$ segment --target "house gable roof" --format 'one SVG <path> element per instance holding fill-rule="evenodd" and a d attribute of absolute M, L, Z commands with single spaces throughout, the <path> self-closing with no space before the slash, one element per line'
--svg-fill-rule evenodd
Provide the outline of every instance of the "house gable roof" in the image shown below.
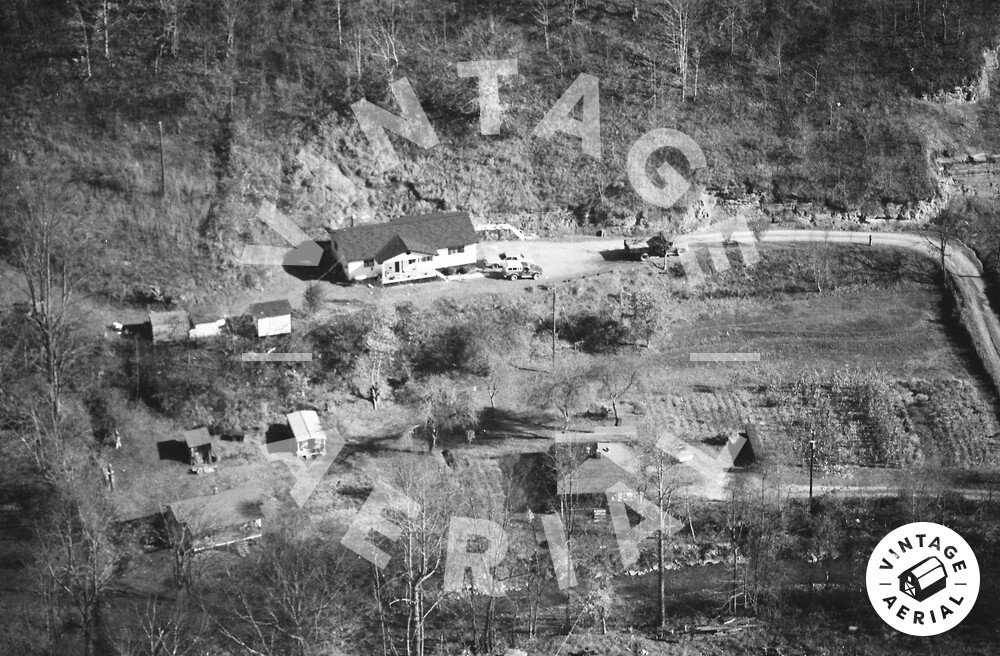
<path fill-rule="evenodd" d="M 288 300 L 284 299 L 252 304 L 249 309 L 249 313 L 254 319 L 269 318 L 290 315 L 292 312 L 292 308 Z"/>
<path fill-rule="evenodd" d="M 571 473 L 557 481 L 557 494 L 562 495 L 573 493 L 574 495 L 605 494 L 606 490 L 618 482 L 627 482 L 634 476 L 608 458 L 589 458 L 584 461 Z"/>
<path fill-rule="evenodd" d="M 331 231 L 331 240 L 342 260 L 347 262 L 374 260 L 382 262 L 403 252 L 435 253 L 440 249 L 478 243 L 478 238 L 469 215 L 465 212 L 440 212 L 427 214 L 406 216 L 384 223 L 370 224 Z"/>
<path fill-rule="evenodd" d="M 429 255 L 434 255 L 437 249 L 422 243 L 411 237 L 404 238 L 397 234 L 392 237 L 375 255 L 374 259 L 379 262 L 385 262 L 392 258 L 405 253 L 417 253 Z"/>

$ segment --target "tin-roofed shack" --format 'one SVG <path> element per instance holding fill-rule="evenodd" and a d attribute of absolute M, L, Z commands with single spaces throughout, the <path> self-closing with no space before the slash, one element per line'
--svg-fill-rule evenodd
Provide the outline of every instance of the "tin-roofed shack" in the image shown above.
<path fill-rule="evenodd" d="M 188 541 L 192 550 L 196 552 L 259 538 L 261 534 L 261 522 L 263 515 L 261 509 L 261 492 L 259 488 L 247 486 L 233 489 L 211 495 L 186 499 L 169 504 L 165 514 L 169 530 L 183 540 Z"/>
<path fill-rule="evenodd" d="M 249 309 L 249 314 L 253 319 L 258 337 L 262 337 L 285 334 L 290 334 L 292 330 L 291 320 L 292 308 L 288 300 L 283 299 L 253 304 Z"/>
<path fill-rule="evenodd" d="M 153 344 L 186 341 L 189 337 L 189 333 L 191 326 L 189 315 L 184 311 L 149 312 L 149 320 Z"/>
<path fill-rule="evenodd" d="M 213 451 L 211 438 L 207 427 L 200 427 L 185 432 L 184 441 L 187 449 L 189 465 L 196 466 L 213 463 L 217 460 Z"/>

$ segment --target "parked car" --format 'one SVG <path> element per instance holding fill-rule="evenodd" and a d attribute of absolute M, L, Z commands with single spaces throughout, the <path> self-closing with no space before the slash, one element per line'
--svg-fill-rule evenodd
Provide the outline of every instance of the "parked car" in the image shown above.
<path fill-rule="evenodd" d="M 524 256 L 519 254 L 500 253 L 498 256 L 499 261 L 486 262 L 484 267 L 488 270 L 503 270 L 505 267 L 505 263 L 519 261 L 524 261 Z"/>
<path fill-rule="evenodd" d="M 543 273 L 541 267 L 533 263 L 520 260 L 504 260 L 503 275 L 511 281 L 523 278 L 539 279 Z"/>

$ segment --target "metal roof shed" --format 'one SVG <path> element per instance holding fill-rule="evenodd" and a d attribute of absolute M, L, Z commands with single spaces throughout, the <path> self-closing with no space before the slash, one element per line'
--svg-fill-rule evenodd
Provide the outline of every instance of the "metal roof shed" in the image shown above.
<path fill-rule="evenodd" d="M 258 487 L 246 486 L 225 491 L 211 495 L 186 499 L 172 503 L 167 506 L 174 523 L 173 526 L 182 530 L 192 539 L 194 552 L 261 537 L 261 491 Z"/>
<path fill-rule="evenodd" d="M 149 312 L 149 319 L 153 344 L 169 342 L 184 341 L 188 339 L 191 325 L 189 315 L 183 311 L 167 311 L 163 312 Z"/>
<path fill-rule="evenodd" d="M 253 319 L 256 327 L 257 336 L 262 337 L 292 333 L 291 320 L 292 308 L 288 300 L 283 299 L 265 302 L 250 305 L 249 312 Z"/>
<path fill-rule="evenodd" d="M 185 432 L 184 441 L 188 451 L 189 463 L 193 465 L 212 462 L 215 458 L 212 448 L 212 444 L 210 434 L 207 427 L 200 427 Z"/>
<path fill-rule="evenodd" d="M 326 435 L 320 423 L 317 412 L 309 410 L 292 412 L 287 415 L 287 420 L 296 441 L 296 455 L 300 457 L 312 457 L 325 455 L 326 449 Z"/>

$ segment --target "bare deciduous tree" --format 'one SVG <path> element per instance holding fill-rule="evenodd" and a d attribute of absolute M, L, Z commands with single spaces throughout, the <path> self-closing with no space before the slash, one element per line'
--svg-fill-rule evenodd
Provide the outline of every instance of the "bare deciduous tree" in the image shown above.
<path fill-rule="evenodd" d="M 79 478 L 91 473 L 68 468 L 63 472 L 67 479 L 57 491 L 50 515 L 37 527 L 38 561 L 46 591 L 45 596 L 53 606 L 49 610 L 57 616 L 63 608 L 71 611 L 80 627 L 84 656 L 94 656 L 97 635 L 101 624 L 101 611 L 108 593 L 117 579 L 122 575 L 129 556 L 128 537 L 114 522 L 114 512 L 106 502 L 102 492 L 82 483 Z"/>
<path fill-rule="evenodd" d="M 375 570 L 381 612 L 385 617 L 399 609 L 404 616 L 401 622 L 384 622 L 388 653 L 397 653 L 396 640 L 392 634 L 393 627 L 403 626 L 403 644 L 407 656 L 426 656 L 428 620 L 438 609 L 447 596 L 441 581 L 447 551 L 448 527 L 460 495 L 452 472 L 432 459 L 424 458 L 417 462 L 410 460 L 394 462 L 386 470 L 391 486 L 419 505 L 419 511 L 412 515 L 394 514 L 391 520 L 401 528 L 400 538 L 394 543 L 392 558 L 384 572 L 384 580 L 379 581 L 380 573 Z"/>
<path fill-rule="evenodd" d="M 666 626 L 666 564 L 667 548 L 676 527 L 668 525 L 671 509 L 678 503 L 682 489 L 691 484 L 690 469 L 678 467 L 676 459 L 655 445 L 654 440 L 648 440 L 646 448 L 639 454 L 643 468 L 641 480 L 642 493 L 656 504 L 661 513 L 661 520 L 656 536 L 658 572 L 658 615 L 660 627 Z"/>
<path fill-rule="evenodd" d="M 170 55 L 174 57 L 178 55 L 180 47 L 181 24 L 183 16 L 188 4 L 188 0 L 159 0 L 159 4 L 162 24 L 162 39 L 167 44 Z"/>
<path fill-rule="evenodd" d="M 968 227 L 969 223 L 961 213 L 952 208 L 946 208 L 929 222 L 928 229 L 930 236 L 927 241 L 938 252 L 941 274 L 945 275 L 947 270 L 946 263 L 947 252 L 950 244 L 961 238 Z"/>
<path fill-rule="evenodd" d="M 639 371 L 635 364 L 616 358 L 597 367 L 593 373 L 594 378 L 599 382 L 601 394 L 611 402 L 615 425 L 620 427 L 621 421 L 619 410 L 619 404 L 624 397 L 637 389 L 639 382 Z"/>
<path fill-rule="evenodd" d="M 32 200 L 25 203 L 20 213 L 17 231 L 15 263 L 25 280 L 31 340 L 41 354 L 36 363 L 47 379 L 51 426 L 58 426 L 66 373 L 79 356 L 82 348 L 82 341 L 79 335 L 79 312 L 76 289 L 85 274 L 79 253 L 86 243 L 75 217 L 57 207 L 57 203 L 46 200 L 49 189 L 33 189 Z"/>
<path fill-rule="evenodd" d="M 91 53 L 91 44 L 93 36 L 93 26 L 88 9 L 81 0 L 77 0 L 73 2 L 72 8 L 74 12 L 69 22 L 70 26 L 78 33 L 80 40 L 80 44 L 86 69 L 86 79 L 92 78 Z"/>
<path fill-rule="evenodd" d="M 423 422 L 423 429 L 427 437 L 430 451 L 434 451 L 441 436 L 473 430 L 478 424 L 477 412 L 467 387 L 460 383 L 445 376 L 433 376 L 417 383 L 418 387 L 416 394 Z"/>
<path fill-rule="evenodd" d="M 534 0 L 531 10 L 531 15 L 534 20 L 543 30 L 544 41 L 547 56 L 550 52 L 550 30 L 553 20 L 553 0 Z"/>
<path fill-rule="evenodd" d="M 294 520 L 290 525 L 267 533 L 259 559 L 245 567 L 228 571 L 227 589 L 232 620 L 219 622 L 218 627 L 221 633 L 247 653 L 262 656 L 285 654 L 296 656 L 328 652 L 334 612 L 343 598 L 343 592 L 352 582 L 345 552 L 325 539 L 307 536 L 305 527 Z"/>
<path fill-rule="evenodd" d="M 691 58 L 696 36 L 697 20 L 705 4 L 705 0 L 661 0 L 656 10 L 663 21 L 665 26 L 665 41 L 672 62 L 676 68 L 681 82 L 681 98 L 683 102 L 687 97 L 689 72 Z"/>
<path fill-rule="evenodd" d="M 582 409 L 590 399 L 591 385 L 589 380 L 585 374 L 570 365 L 564 365 L 539 385 L 538 392 L 533 398 L 540 407 L 554 409 L 558 411 L 563 421 L 562 432 L 567 432 L 574 415 Z"/>
<path fill-rule="evenodd" d="M 241 15 L 245 10 L 247 0 L 220 0 L 220 12 L 226 36 L 226 46 L 225 57 L 228 59 L 233 53 L 235 49 L 235 43 L 236 27 Z"/>
<path fill-rule="evenodd" d="M 400 342 L 395 332 L 397 317 L 396 309 L 384 298 L 380 298 L 377 302 L 367 308 L 365 335 L 363 341 L 363 352 L 358 358 L 355 364 L 355 385 L 360 395 L 368 399 L 374 409 L 378 409 L 384 393 L 386 376 L 393 365 L 399 363 Z"/>
<path fill-rule="evenodd" d="M 407 20 L 405 13 L 406 3 L 402 0 L 369 0 L 364 9 L 364 17 L 365 32 L 373 48 L 375 57 L 380 63 L 387 78 L 391 81 L 400 62 L 399 57 L 402 50 L 402 45 L 400 37 L 400 28 L 405 27 Z"/>
<path fill-rule="evenodd" d="M 487 358 L 488 361 L 487 368 L 485 388 L 490 400 L 490 408 L 496 408 L 496 398 L 503 392 L 512 386 L 513 382 L 510 365 L 502 358 L 494 354 L 490 354 Z"/>
<path fill-rule="evenodd" d="M 206 615 L 195 616 L 185 613 L 176 608 L 170 611 L 164 608 L 165 604 L 154 598 L 150 599 L 143 610 L 136 607 L 133 621 L 112 641 L 118 656 L 192 656 L 203 652 L 208 622 Z"/>
<path fill-rule="evenodd" d="M 729 56 L 735 55 L 737 46 L 741 38 L 744 38 L 752 23 L 755 14 L 761 11 L 762 5 L 760 0 L 722 0 L 721 6 L 723 17 L 720 28 L 725 30 L 729 43 Z"/>

